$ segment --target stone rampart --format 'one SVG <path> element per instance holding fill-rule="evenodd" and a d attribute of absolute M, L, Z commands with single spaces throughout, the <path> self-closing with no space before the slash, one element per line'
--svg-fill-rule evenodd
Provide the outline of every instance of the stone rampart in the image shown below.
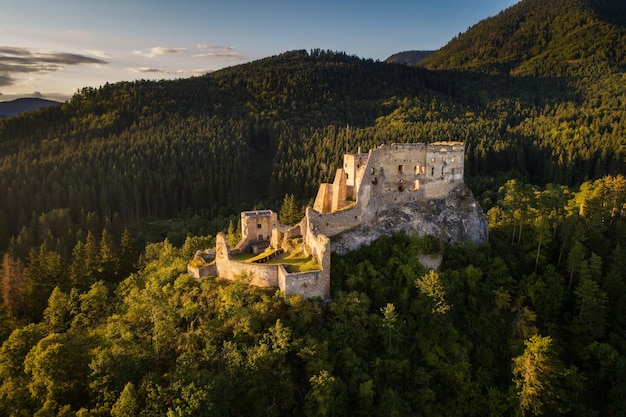
<path fill-rule="evenodd" d="M 361 211 L 359 207 L 356 207 L 331 213 L 318 213 L 308 207 L 307 212 L 307 217 L 309 221 L 309 226 L 314 233 L 332 236 L 357 226 L 361 223 Z"/>
<path fill-rule="evenodd" d="M 226 239 L 223 233 L 219 233 L 216 237 L 216 258 L 214 263 L 208 266 L 206 271 L 196 271 L 188 265 L 188 271 L 194 275 L 197 279 L 209 275 L 215 275 L 232 281 L 242 276 L 250 278 L 249 284 L 267 288 L 279 288 L 287 295 L 298 293 L 306 297 L 320 296 L 326 300 L 330 295 L 330 240 L 324 236 L 316 236 L 310 233 L 306 242 L 322 267 L 320 270 L 297 273 L 288 273 L 282 264 L 259 264 L 234 260 L 230 257 L 230 253 Z M 300 231 L 300 225 L 292 227 L 289 231 Z"/>
<path fill-rule="evenodd" d="M 278 277 L 279 287 L 284 293 L 287 296 L 295 294 L 299 294 L 305 297 L 314 297 L 318 296 L 324 299 L 328 299 L 330 295 L 330 272 L 327 270 L 321 270 L 298 273 L 288 273 L 281 264 L 278 270 Z"/>
<path fill-rule="evenodd" d="M 189 265 L 187 267 L 188 273 L 192 275 L 196 279 L 204 278 L 208 276 L 217 276 L 217 269 L 214 261 L 210 264 L 200 267 L 193 266 Z"/>
<path fill-rule="evenodd" d="M 367 153 L 345 154 L 343 167 L 338 169 L 333 184 L 321 184 L 313 208 L 307 208 L 304 220 L 290 228 L 279 224 L 275 213 L 268 210 L 242 212 L 243 237 L 236 249 L 266 240 L 275 249 L 291 250 L 286 240 L 301 235 L 307 255 L 316 257 L 322 270 L 291 274 L 281 265 L 258 264 L 233 260 L 223 233 L 218 234 L 216 241 L 216 261 L 206 270 L 188 268 L 195 277 L 214 274 L 229 279 L 235 279 L 242 274 L 250 276 L 252 285 L 280 288 L 286 295 L 297 293 L 306 297 L 319 296 L 325 299 L 330 298 L 330 252 L 346 253 L 381 236 L 401 232 L 436 235 L 452 241 L 469 240 L 479 243 L 487 240 L 488 230 L 484 215 L 463 183 L 464 147 L 463 142 L 436 142 L 431 144 L 417 143 L 383 145 Z"/>
<path fill-rule="evenodd" d="M 238 261 L 231 259 L 226 239 L 223 233 L 219 233 L 216 237 L 216 258 L 215 262 L 217 275 L 230 280 L 236 279 L 240 276 L 245 275 L 251 278 L 250 284 L 261 287 L 278 287 L 278 265 L 257 264 L 253 263 Z"/>

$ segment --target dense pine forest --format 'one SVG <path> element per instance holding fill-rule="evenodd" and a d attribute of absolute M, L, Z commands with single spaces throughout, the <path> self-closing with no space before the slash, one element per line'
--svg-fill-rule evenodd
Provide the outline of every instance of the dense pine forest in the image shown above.
<path fill-rule="evenodd" d="M 126 82 L 79 90 L 67 103 L 0 120 L 0 284 L 0 416 L 179 416 L 302 415 L 493 416 L 526 415 L 617 416 L 626 414 L 626 95 L 626 8 L 621 2 L 605 0 L 524 0 L 496 16 L 482 21 L 415 66 L 382 63 L 328 50 L 293 51 L 188 80 Z M 465 179 L 490 221 L 490 243 L 448 245 L 436 236 L 390 236 L 345 256 L 333 256 L 331 300 L 303 299 L 247 286 L 247 276 L 231 284 L 212 277 L 196 282 L 186 272 L 186 264 L 197 250 L 211 246 L 218 230 L 236 240 L 239 210 L 271 207 L 287 217 L 311 201 L 320 182 L 330 182 L 344 152 L 372 148 L 384 143 L 455 140 L 466 142 Z M 419 254 L 440 254 L 444 260 L 439 271 L 428 271 L 418 261 Z"/>

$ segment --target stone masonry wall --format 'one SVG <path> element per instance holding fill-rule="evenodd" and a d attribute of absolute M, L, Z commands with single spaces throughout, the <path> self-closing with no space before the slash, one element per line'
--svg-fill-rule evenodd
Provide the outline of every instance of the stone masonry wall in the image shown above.
<path fill-rule="evenodd" d="M 295 294 L 299 294 L 305 297 L 314 297 L 318 296 L 324 299 L 328 299 L 330 295 L 330 285 L 329 272 L 325 271 L 312 271 L 300 273 L 288 273 L 281 264 L 278 270 L 279 286 L 286 296 Z"/>
<path fill-rule="evenodd" d="M 271 265 L 250 263 L 233 260 L 230 257 L 228 246 L 226 239 L 223 233 L 219 233 L 216 237 L 216 258 L 215 262 L 218 276 L 231 280 L 235 279 L 242 274 L 249 275 L 252 279 L 250 284 L 261 287 L 278 287 L 278 265 Z"/>

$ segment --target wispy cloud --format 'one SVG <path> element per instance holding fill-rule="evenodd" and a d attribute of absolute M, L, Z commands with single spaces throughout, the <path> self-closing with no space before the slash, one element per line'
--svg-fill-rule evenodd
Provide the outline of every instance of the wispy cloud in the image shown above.
<path fill-rule="evenodd" d="M 192 57 L 197 58 L 204 58 L 223 57 L 231 59 L 237 59 L 241 58 L 241 54 L 237 52 L 235 47 L 231 46 L 224 46 L 204 44 L 197 44 L 197 48 L 202 51 L 196 54 L 193 54 Z"/>
<path fill-rule="evenodd" d="M 112 55 L 106 52 L 97 50 L 88 50 L 90 51 L 86 51 L 91 55 L 93 55 L 99 58 L 106 59 L 112 58 Z"/>
<path fill-rule="evenodd" d="M 192 70 L 178 70 L 177 69 L 176 74 L 181 75 L 185 75 L 198 76 L 207 74 L 216 71 L 213 69 L 194 69 Z"/>
<path fill-rule="evenodd" d="M 157 46 L 149 49 L 139 50 L 133 51 L 133 54 L 141 56 L 148 58 L 154 58 L 160 56 L 185 52 L 188 48 L 166 48 Z"/>
<path fill-rule="evenodd" d="M 135 68 L 129 68 L 132 72 L 139 73 L 160 73 L 167 74 L 170 72 L 165 69 L 161 68 L 142 67 L 139 67 Z"/>
<path fill-rule="evenodd" d="M 87 64 L 96 64 L 100 65 L 109 63 L 102 59 L 84 55 L 62 52 L 35 50 L 29 48 L 6 46 L 0 46 L 0 86 L 8 86 L 14 84 L 13 74 L 38 73 L 43 73 L 63 70 L 65 66 Z"/>

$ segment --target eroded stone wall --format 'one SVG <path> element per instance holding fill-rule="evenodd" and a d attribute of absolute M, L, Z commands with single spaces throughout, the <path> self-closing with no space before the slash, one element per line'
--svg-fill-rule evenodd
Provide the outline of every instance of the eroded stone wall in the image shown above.
<path fill-rule="evenodd" d="M 245 211 L 241 213 L 242 237 L 236 248 L 240 250 L 245 250 L 248 245 L 256 241 L 270 240 L 274 228 L 278 227 L 278 218 L 276 213 L 270 210 L 260 210 L 256 211 Z"/>
<path fill-rule="evenodd" d="M 276 248 L 291 237 L 302 235 L 306 251 L 318 260 L 322 270 L 300 273 L 288 273 L 282 265 L 257 264 L 232 260 L 224 234 L 217 235 L 215 274 L 228 279 L 233 279 L 242 274 L 250 276 L 252 285 L 280 288 L 286 295 L 297 293 L 306 297 L 319 296 L 325 299 L 330 297 L 330 269 L 331 237 L 333 252 L 346 253 L 385 234 L 403 231 L 408 233 L 433 234 L 456 240 L 466 239 L 479 243 L 487 240 L 488 232 L 484 216 L 463 183 L 464 145 L 460 142 L 437 142 L 429 144 L 420 143 L 384 145 L 366 154 L 361 153 L 344 155 L 344 166 L 337 171 L 333 184 L 321 184 L 313 208 L 308 208 L 304 218 L 298 225 L 288 228 L 278 223 L 276 214 L 268 210 L 242 213 L 242 240 L 236 248 L 259 239 L 271 239 L 272 246 Z M 189 270 L 195 274 L 202 272 Z"/>
<path fill-rule="evenodd" d="M 288 273 L 282 265 L 281 265 L 278 271 L 279 283 L 279 287 L 284 293 L 287 296 L 295 294 L 299 294 L 304 297 L 320 297 L 327 300 L 330 296 L 330 285 L 329 272 L 323 270 L 298 273 Z"/>
<path fill-rule="evenodd" d="M 256 263 L 243 262 L 231 259 L 227 242 L 223 233 L 219 233 L 216 237 L 216 258 L 215 263 L 218 276 L 231 280 L 237 279 L 240 276 L 246 276 L 250 278 L 250 284 L 261 287 L 274 287 L 278 288 L 278 265 L 254 264 Z"/>

